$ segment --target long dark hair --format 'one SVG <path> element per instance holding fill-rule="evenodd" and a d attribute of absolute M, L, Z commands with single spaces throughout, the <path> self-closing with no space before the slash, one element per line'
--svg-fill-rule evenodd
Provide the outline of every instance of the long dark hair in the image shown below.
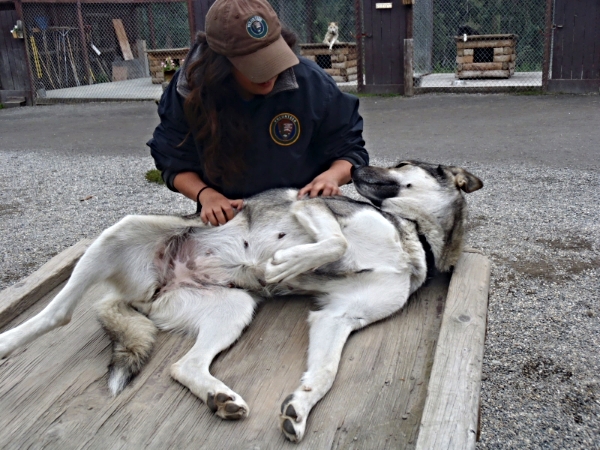
<path fill-rule="evenodd" d="M 244 153 L 250 145 L 250 132 L 251 118 L 244 111 L 241 98 L 237 91 L 237 86 L 231 71 L 232 65 L 226 57 L 210 49 L 204 32 L 198 32 L 196 36 L 196 44 L 200 46 L 200 57 L 188 66 L 185 75 L 191 90 L 184 103 L 185 113 L 195 138 L 203 144 L 203 160 L 205 181 L 220 186 L 235 186 L 244 172 Z M 296 42 L 296 34 L 283 28 L 281 34 L 292 49 Z"/>

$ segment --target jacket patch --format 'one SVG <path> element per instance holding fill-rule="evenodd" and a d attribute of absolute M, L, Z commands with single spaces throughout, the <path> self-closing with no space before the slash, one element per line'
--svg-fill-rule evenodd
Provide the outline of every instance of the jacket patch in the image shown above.
<path fill-rule="evenodd" d="M 288 146 L 293 144 L 298 140 L 301 131 L 300 127 L 300 123 L 297 117 L 289 113 L 281 113 L 273 118 L 270 124 L 270 134 L 272 139 L 278 144 L 284 146 Z"/>
<path fill-rule="evenodd" d="M 247 31 L 249 35 L 253 38 L 258 39 L 262 39 L 267 35 L 268 31 L 268 26 L 265 20 L 261 16 L 256 15 L 248 19 L 246 26 Z"/>

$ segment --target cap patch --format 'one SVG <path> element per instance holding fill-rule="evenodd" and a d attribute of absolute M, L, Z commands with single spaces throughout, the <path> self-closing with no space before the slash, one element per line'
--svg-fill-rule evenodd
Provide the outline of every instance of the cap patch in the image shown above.
<path fill-rule="evenodd" d="M 281 113 L 273 118 L 270 125 L 270 134 L 272 139 L 278 144 L 284 146 L 288 146 L 294 144 L 298 139 L 300 135 L 300 123 L 297 117 L 289 113 Z"/>
<path fill-rule="evenodd" d="M 260 16 L 256 15 L 248 19 L 246 26 L 248 34 L 253 38 L 258 39 L 262 39 L 267 35 L 268 31 L 268 26 L 266 21 Z"/>

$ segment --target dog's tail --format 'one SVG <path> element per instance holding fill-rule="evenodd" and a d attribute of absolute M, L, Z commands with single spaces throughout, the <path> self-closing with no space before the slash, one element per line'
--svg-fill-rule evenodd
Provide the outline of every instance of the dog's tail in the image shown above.
<path fill-rule="evenodd" d="M 123 302 L 121 298 L 117 297 L 111 300 L 104 300 L 98 308 L 99 320 L 113 342 L 113 353 L 109 368 L 108 385 L 112 395 L 118 395 L 140 371 L 150 356 L 155 340 L 157 329 L 154 323 L 130 304 Z"/>

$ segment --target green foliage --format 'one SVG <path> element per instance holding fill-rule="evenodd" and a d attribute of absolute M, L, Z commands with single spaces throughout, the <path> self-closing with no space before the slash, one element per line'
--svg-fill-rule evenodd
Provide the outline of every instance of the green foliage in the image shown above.
<path fill-rule="evenodd" d="M 0 110 L 4 108 L 4 106 L 1 102 L 0 105 Z"/>
<path fill-rule="evenodd" d="M 158 169 L 153 169 L 146 172 L 145 177 L 147 181 L 159 184 L 165 184 L 162 178 L 161 173 Z"/>

